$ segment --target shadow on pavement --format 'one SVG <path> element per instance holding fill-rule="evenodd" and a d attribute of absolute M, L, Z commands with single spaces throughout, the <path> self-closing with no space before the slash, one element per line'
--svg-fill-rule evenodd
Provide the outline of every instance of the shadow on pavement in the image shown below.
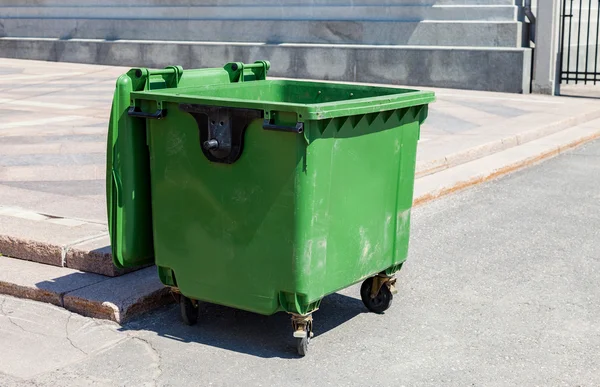
<path fill-rule="evenodd" d="M 563 97 L 577 98 L 588 99 L 600 99 L 600 84 L 594 85 L 592 81 L 588 81 L 589 84 L 565 84 L 561 85 L 560 90 L 560 96 Z"/>
<path fill-rule="evenodd" d="M 563 97 L 575 98 L 586 99 L 600 99 L 600 96 L 584 95 L 569 94 L 565 93 L 561 93 L 560 96 Z"/>
<path fill-rule="evenodd" d="M 181 321 L 178 305 L 171 305 L 125 324 L 119 330 L 124 331 L 136 331 L 143 330 L 155 332 L 160 336 L 183 342 L 194 342 L 264 358 L 296 358 L 295 340 L 292 336 L 292 329 L 289 315 L 281 312 L 271 316 L 265 316 L 228 307 L 206 303 L 201 305 L 198 323 L 193 326 L 187 326 Z M 358 315 L 367 311 L 362 302 L 358 299 L 335 293 L 324 298 L 318 311 L 314 312 L 314 340 L 318 342 L 319 336 L 345 323 Z"/>

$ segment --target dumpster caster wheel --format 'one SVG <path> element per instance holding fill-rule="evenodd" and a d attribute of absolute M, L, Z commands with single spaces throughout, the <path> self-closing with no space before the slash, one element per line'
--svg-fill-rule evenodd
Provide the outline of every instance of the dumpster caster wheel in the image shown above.
<path fill-rule="evenodd" d="M 396 279 L 384 276 L 377 276 L 366 279 L 362 284 L 360 292 L 362 301 L 369 311 L 380 314 L 387 310 L 391 306 L 393 299 L 393 293 L 395 292 L 394 285 Z"/>
<path fill-rule="evenodd" d="M 296 339 L 296 343 L 297 351 L 300 356 L 305 356 L 308 352 L 308 346 L 312 337 L 314 336 L 312 329 L 312 315 L 300 315 L 292 314 L 292 323 L 294 331 L 293 335 Z"/>
<path fill-rule="evenodd" d="M 310 340 L 307 335 L 306 337 L 300 338 L 296 338 L 297 346 L 297 351 L 300 356 L 305 356 L 308 352 L 308 345 Z"/>
<path fill-rule="evenodd" d="M 198 305 L 197 301 L 191 299 L 182 295 L 181 294 L 179 303 L 180 307 L 181 317 L 183 321 L 186 325 L 193 325 L 197 323 L 198 317 Z"/>

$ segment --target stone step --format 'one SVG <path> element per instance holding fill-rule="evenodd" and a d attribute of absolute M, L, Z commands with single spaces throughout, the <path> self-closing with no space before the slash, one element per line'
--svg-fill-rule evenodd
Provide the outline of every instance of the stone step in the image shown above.
<path fill-rule="evenodd" d="M 490 47 L 520 47 L 524 45 L 523 23 L 519 22 L 426 21 L 420 22 L 362 21 L 318 21 L 278 20 L 272 21 L 254 20 L 183 20 L 175 22 L 167 20 L 156 20 L 149 23 L 145 20 L 133 19 L 121 20 L 87 19 L 12 19 L 0 19 L 0 35 L 12 37 L 79 39 L 134 40 L 142 38 L 147 40 L 186 41 L 211 41 L 289 43 L 324 43 L 347 44 L 455 46 Z"/>
<path fill-rule="evenodd" d="M 583 144 L 600 138 L 600 120 L 593 120 L 529 142 L 494 153 L 488 156 L 422 177 L 415 180 L 414 199 L 413 206 L 419 205 L 496 178 L 532 165 L 541 161 L 558 155 Z"/>
<path fill-rule="evenodd" d="M 34 211 L 4 206 L 0 206 L 0 256 L 10 256 L 16 258 L 50 265 L 99 274 L 111 277 L 122 275 L 135 269 L 122 270 L 115 267 L 112 261 L 110 242 L 106 225 L 88 222 L 80 220 L 42 214 Z"/>
<path fill-rule="evenodd" d="M 426 5 L 430 6 L 437 5 L 515 5 L 515 0 L 401 0 L 311 0 L 308 2 L 301 0 L 253 0 L 251 4 L 256 5 L 292 6 L 293 5 L 302 6 L 325 5 L 342 5 L 346 6 L 365 5 Z M 82 7 L 97 6 L 98 2 L 90 0 L 45 0 L 41 3 L 40 0 L 2 0 L 2 6 L 20 6 L 24 7 L 29 6 L 35 7 L 68 6 Z M 169 7 L 186 6 L 198 6 L 198 0 L 127 0 L 127 6 L 133 7 L 148 6 L 165 6 Z M 203 0 L 201 5 L 208 6 L 247 6 L 249 2 L 242 0 Z M 117 0 L 102 0 L 102 6 L 123 6 L 123 1 Z"/>
<path fill-rule="evenodd" d="M 519 20 L 520 7 L 512 5 L 405 5 L 395 4 L 373 5 L 324 5 L 320 4 L 308 6 L 304 5 L 269 5 L 247 4 L 232 6 L 215 5 L 143 6 L 133 7 L 129 5 L 99 6 L 0 6 L 0 18 L 37 18 L 41 20 L 54 18 L 103 19 L 181 20 L 304 20 L 382 20 L 405 21 L 436 20 L 467 20 L 512 21 Z"/>
<path fill-rule="evenodd" d="M 444 137 L 435 138 L 418 147 L 415 177 L 418 182 L 421 178 L 470 163 L 474 163 L 498 153 L 536 141 L 554 137 L 559 133 L 580 133 L 587 134 L 589 130 L 596 128 L 593 133 L 600 135 L 600 103 L 595 109 L 575 104 L 559 116 L 532 114 L 513 117 L 486 125 L 484 131 L 479 128 L 461 131 L 462 141 L 450 141 Z M 422 133 L 427 133 L 429 124 L 435 127 L 444 127 L 440 122 L 447 121 L 448 117 L 443 115 L 444 108 L 437 110 L 434 105 L 422 129 Z M 467 116 L 474 111 L 465 110 L 460 111 L 460 105 L 454 107 L 455 114 Z M 451 125 L 447 124 L 446 128 L 450 129 Z"/>
<path fill-rule="evenodd" d="M 209 42 L 114 41 L 73 39 L 69 40 L 22 38 L 0 38 L 0 55 L 7 58 L 13 58 L 97 64 L 152 67 L 159 68 L 175 64 L 181 65 L 185 68 L 219 67 L 228 62 L 241 61 L 248 63 L 263 59 L 270 60 L 273 65 L 269 73 L 272 76 L 377 83 L 429 86 L 518 93 L 529 92 L 531 61 L 531 49 L 525 48 L 431 47 L 392 45 L 302 44 L 278 44 Z"/>
<path fill-rule="evenodd" d="M 120 323 L 174 300 L 170 294 L 169 289 L 163 286 L 158 277 L 156 267 L 147 268 L 115 278 L 106 277 L 101 275 L 83 272 L 66 268 L 62 268 L 0 256 L 0 294 L 5 294 L 17 297 L 50 303 L 79 314 L 96 318 L 111 320 Z"/>

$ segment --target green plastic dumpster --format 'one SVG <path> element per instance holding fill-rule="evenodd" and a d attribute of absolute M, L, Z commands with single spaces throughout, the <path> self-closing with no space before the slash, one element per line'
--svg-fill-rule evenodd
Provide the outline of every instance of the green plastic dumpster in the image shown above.
<path fill-rule="evenodd" d="M 281 311 L 290 313 L 299 355 L 304 355 L 313 332 L 312 314 L 325 296 L 363 280 L 360 295 L 367 309 L 380 314 L 390 306 L 395 289 L 395 275 L 407 257 L 417 144 L 433 93 L 406 89 L 296 80 L 266 80 L 269 63 L 264 60 L 253 64 L 230 63 L 221 68 L 186 70 L 175 66 L 161 70 L 133 69 L 118 79 L 110 118 L 107 155 L 107 207 L 114 263 L 121 268 L 156 263 L 160 280 L 179 295 L 182 318 L 188 325 L 197 322 L 199 300 L 268 315 Z"/>

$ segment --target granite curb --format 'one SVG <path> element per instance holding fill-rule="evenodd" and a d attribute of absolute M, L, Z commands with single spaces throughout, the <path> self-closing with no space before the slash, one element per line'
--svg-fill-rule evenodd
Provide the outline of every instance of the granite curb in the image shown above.
<path fill-rule="evenodd" d="M 583 113 L 579 115 L 570 117 L 544 125 L 534 129 L 525 131 L 507 136 L 498 133 L 497 139 L 483 143 L 478 145 L 443 157 L 417 162 L 415 175 L 417 179 L 426 176 L 464 164 L 536 140 L 585 123 L 600 118 L 600 107 L 599 109 Z"/>
<path fill-rule="evenodd" d="M 418 206 L 441 197 L 461 190 L 502 176 L 560 154 L 586 143 L 600 138 L 600 118 L 596 120 L 543 137 L 506 150 L 429 175 L 416 179 L 415 185 L 413 205 Z"/>
<path fill-rule="evenodd" d="M 111 277 L 6 257 L 2 256 L 0 260 L 0 294 L 5 294 L 16 297 L 29 299 L 53 304 L 82 315 L 102 319 L 110 320 L 121 323 L 150 310 L 174 301 L 169 289 L 160 282 L 155 267 L 149 267 L 118 277 Z"/>

